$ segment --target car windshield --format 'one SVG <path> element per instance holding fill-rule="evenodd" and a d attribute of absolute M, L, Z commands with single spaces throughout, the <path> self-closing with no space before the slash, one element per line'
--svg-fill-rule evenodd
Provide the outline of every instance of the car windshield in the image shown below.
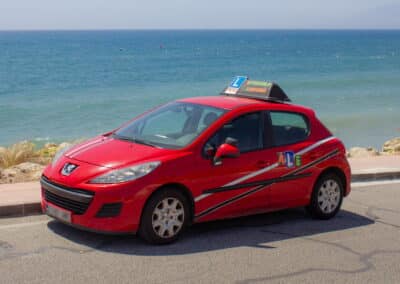
<path fill-rule="evenodd" d="M 175 149 L 179 149 L 188 145 L 193 141 L 206 129 L 226 111 L 219 108 L 196 104 L 180 102 L 173 102 L 167 104 L 147 113 L 135 120 L 114 132 L 113 137 L 117 139 L 125 140 L 156 147 Z"/>

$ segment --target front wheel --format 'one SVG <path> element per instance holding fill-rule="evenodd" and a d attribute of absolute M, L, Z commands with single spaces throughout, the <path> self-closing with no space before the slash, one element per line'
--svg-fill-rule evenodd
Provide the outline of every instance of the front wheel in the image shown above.
<path fill-rule="evenodd" d="M 189 216 L 189 210 L 188 203 L 184 195 L 178 190 L 172 188 L 168 188 L 160 191 L 154 194 L 147 203 L 143 212 L 139 231 L 139 235 L 148 242 L 156 244 L 165 244 L 170 243 L 176 240 L 188 222 Z"/>
<path fill-rule="evenodd" d="M 314 218 L 321 219 L 329 219 L 335 216 L 340 209 L 342 203 L 343 197 L 343 185 L 340 179 L 337 175 L 333 174 L 327 174 L 319 178 L 319 179 L 315 185 L 313 191 L 310 204 L 307 208 L 309 212 Z"/>

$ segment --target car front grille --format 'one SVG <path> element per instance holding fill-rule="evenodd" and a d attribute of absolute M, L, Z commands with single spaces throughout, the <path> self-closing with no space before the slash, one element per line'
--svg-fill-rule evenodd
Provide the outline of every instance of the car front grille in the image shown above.
<path fill-rule="evenodd" d="M 41 180 L 41 184 L 44 191 L 45 200 L 64 209 L 71 211 L 75 214 L 80 215 L 84 214 L 88 208 L 94 196 L 93 192 L 80 189 L 76 189 L 67 187 L 54 183 L 45 177 L 43 176 Z"/>

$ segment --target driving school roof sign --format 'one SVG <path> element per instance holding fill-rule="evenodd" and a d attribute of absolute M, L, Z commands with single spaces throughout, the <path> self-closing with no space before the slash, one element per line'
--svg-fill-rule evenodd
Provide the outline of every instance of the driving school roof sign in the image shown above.
<path fill-rule="evenodd" d="M 269 101 L 286 102 L 290 102 L 290 100 L 283 90 L 276 83 L 264 81 L 258 81 L 250 80 L 245 76 L 236 76 L 233 80 L 229 86 L 221 93 L 222 95 L 242 97 L 251 98 Z"/>

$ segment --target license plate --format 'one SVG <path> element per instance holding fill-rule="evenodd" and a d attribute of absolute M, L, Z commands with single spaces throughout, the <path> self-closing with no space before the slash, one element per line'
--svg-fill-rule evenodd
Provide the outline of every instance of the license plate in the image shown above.
<path fill-rule="evenodd" d="M 50 205 L 47 205 L 46 214 L 50 216 L 65 222 L 71 223 L 71 212 L 54 207 Z"/>

